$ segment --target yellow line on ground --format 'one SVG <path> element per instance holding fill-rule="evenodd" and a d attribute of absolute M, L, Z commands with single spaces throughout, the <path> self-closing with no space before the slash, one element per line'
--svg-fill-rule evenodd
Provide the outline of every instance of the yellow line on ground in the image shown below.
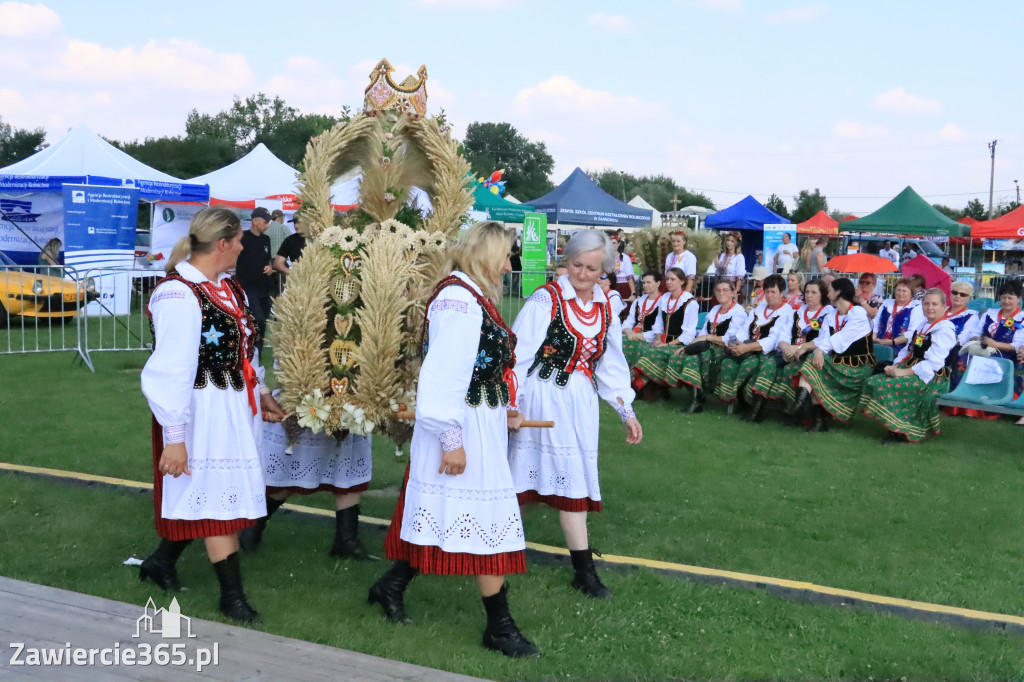
<path fill-rule="evenodd" d="M 813 583 L 641 558 L 613 555 L 604 555 L 600 558 L 607 563 L 669 571 L 715 579 L 761 586 L 770 586 L 813 593 L 881 606 L 897 607 L 914 611 L 950 615 L 973 620 L 998 622 L 1024 627 L 1024 617 L 910 600 L 819 585 Z M 119 486 L 135 489 L 152 489 L 152 484 L 111 477 L 47 468 L 0 462 L 0 471 L 10 471 Z M 285 508 L 302 513 L 333 518 L 335 513 L 331 510 L 286 503 Z M 527 549 L 553 555 L 568 555 L 568 551 L 563 548 L 528 542 Z M 390 520 L 361 516 L 360 521 L 371 525 L 386 527 L 390 524 Z"/>

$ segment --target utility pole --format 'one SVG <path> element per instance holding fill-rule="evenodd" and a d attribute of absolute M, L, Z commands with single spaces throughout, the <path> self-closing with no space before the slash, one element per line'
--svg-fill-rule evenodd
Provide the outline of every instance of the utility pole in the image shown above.
<path fill-rule="evenodd" d="M 987 145 L 991 152 L 990 192 L 988 216 L 989 221 L 993 218 L 993 206 L 994 184 L 994 167 L 995 151 L 998 140 L 994 140 Z"/>
<path fill-rule="evenodd" d="M 1014 180 L 1015 185 L 1016 189 L 1016 201 L 1019 206 L 1020 204 L 1020 189 L 1019 185 L 1018 180 Z"/>

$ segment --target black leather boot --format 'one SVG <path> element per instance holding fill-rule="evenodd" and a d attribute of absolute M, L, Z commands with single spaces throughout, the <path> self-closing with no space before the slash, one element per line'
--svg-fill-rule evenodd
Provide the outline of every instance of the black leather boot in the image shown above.
<path fill-rule="evenodd" d="M 497 594 L 482 598 L 487 617 L 487 625 L 483 635 L 482 642 L 485 648 L 498 651 L 504 655 L 512 658 L 535 657 L 540 655 L 540 650 L 523 635 L 510 614 L 507 599 L 507 585 L 503 585 Z"/>
<path fill-rule="evenodd" d="M 905 444 L 909 442 L 909 440 L 905 435 L 894 432 L 889 432 L 886 437 L 881 440 L 881 444 L 887 446 Z"/>
<path fill-rule="evenodd" d="M 333 545 L 330 551 L 332 557 L 344 559 L 354 559 L 360 561 L 369 561 L 373 559 L 359 539 L 358 534 L 358 522 L 360 510 L 360 504 L 344 509 L 336 510 L 336 531 Z"/>
<path fill-rule="evenodd" d="M 277 500 L 270 497 L 266 497 L 267 515 L 257 520 L 256 525 L 244 529 L 239 532 L 239 543 L 242 549 L 246 551 L 254 551 L 258 549 L 262 541 L 262 537 L 267 525 L 269 518 L 284 504 L 285 500 Z"/>
<path fill-rule="evenodd" d="M 810 392 L 804 388 L 800 388 L 793 402 L 788 405 L 783 412 L 790 417 L 799 417 L 803 412 L 805 406 L 810 396 Z"/>
<path fill-rule="evenodd" d="M 166 591 L 183 591 L 176 570 L 176 562 L 186 547 L 191 544 L 192 540 L 173 541 L 166 539 L 161 539 L 159 547 L 141 563 L 139 570 L 140 581 L 151 580 L 159 587 Z"/>
<path fill-rule="evenodd" d="M 368 603 L 372 604 L 376 603 L 380 604 L 388 620 L 394 623 L 403 624 L 411 624 L 412 620 L 406 616 L 404 608 L 404 592 L 417 572 L 413 569 L 408 561 L 396 561 L 392 566 L 369 590 Z"/>
<path fill-rule="evenodd" d="M 806 428 L 806 432 L 827 432 L 829 429 L 829 416 L 825 408 L 819 405 L 815 405 L 813 411 L 813 424 Z"/>
<path fill-rule="evenodd" d="M 693 398 L 691 404 L 683 410 L 684 413 L 695 414 L 702 412 L 704 399 L 702 388 L 693 387 Z"/>
<path fill-rule="evenodd" d="M 749 411 L 744 416 L 742 420 L 751 423 L 760 423 L 763 419 L 763 412 L 766 401 L 765 397 L 759 394 L 755 394 Z"/>
<path fill-rule="evenodd" d="M 212 564 L 220 584 L 221 594 L 219 608 L 220 612 L 231 619 L 242 622 L 255 622 L 259 620 L 259 614 L 248 602 L 243 590 L 240 568 L 240 561 L 238 552 L 233 552 L 226 559 Z"/>
<path fill-rule="evenodd" d="M 575 573 L 571 585 L 588 596 L 597 599 L 611 599 L 614 595 L 601 581 L 597 574 L 592 552 L 590 548 L 583 550 L 570 550 L 570 554 Z"/>

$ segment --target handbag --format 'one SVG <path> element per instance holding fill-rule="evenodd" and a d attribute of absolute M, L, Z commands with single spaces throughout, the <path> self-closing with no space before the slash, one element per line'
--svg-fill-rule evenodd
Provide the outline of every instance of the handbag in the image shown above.
<path fill-rule="evenodd" d="M 691 343 L 684 347 L 684 351 L 686 355 L 698 355 L 710 349 L 711 345 L 710 341 L 705 340 Z"/>

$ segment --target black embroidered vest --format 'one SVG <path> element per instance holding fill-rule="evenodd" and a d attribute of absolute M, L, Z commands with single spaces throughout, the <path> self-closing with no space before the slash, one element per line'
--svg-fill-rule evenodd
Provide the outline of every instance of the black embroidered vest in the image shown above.
<path fill-rule="evenodd" d="M 798 310 L 794 316 L 794 320 L 791 332 L 791 343 L 811 342 L 815 340 L 819 335 L 826 316 L 824 307 L 819 310 L 817 315 L 811 319 L 809 323 L 805 325 L 802 314 Z M 809 327 L 808 331 L 804 335 L 803 330 Z M 815 322 L 817 327 L 815 329 Z"/>
<path fill-rule="evenodd" d="M 571 374 L 578 369 L 583 370 L 591 379 L 594 366 L 607 349 L 607 332 L 610 321 L 610 305 L 594 303 L 599 309 L 601 329 L 593 339 L 588 339 L 571 329 L 565 318 L 566 301 L 563 299 L 558 282 L 544 284 L 540 289 L 546 289 L 552 298 L 552 319 L 548 326 L 545 338 L 537 352 L 533 363 L 528 371 L 528 376 L 539 370 L 538 376 L 543 380 L 548 380 L 554 373 L 556 386 L 565 387 Z M 593 352 L 590 357 L 584 358 L 583 353 L 588 350 Z"/>
<path fill-rule="evenodd" d="M 514 368 L 516 336 L 506 326 L 494 305 L 457 276 L 452 275 L 440 281 L 427 303 L 425 310 L 429 310 L 430 306 L 446 286 L 461 286 L 471 293 L 483 311 L 477 355 L 470 383 L 465 400 L 470 407 L 478 407 L 484 403 L 491 408 L 510 405 L 511 399 L 509 387 L 504 378 L 505 372 Z M 429 341 L 429 317 L 423 324 L 421 343 L 423 355 L 427 353 Z"/>
<path fill-rule="evenodd" d="M 715 336 L 724 337 L 728 331 L 732 318 L 729 317 L 715 324 L 709 313 L 707 318 L 706 325 L 709 334 Z M 722 310 L 719 306 L 719 314 L 721 314 Z M 730 307 L 728 312 L 732 312 L 732 307 Z"/>
<path fill-rule="evenodd" d="M 243 358 L 252 361 L 256 341 L 257 327 L 245 303 L 244 294 L 236 279 L 228 278 L 223 281 L 241 309 L 252 334 L 246 336 L 240 321 L 232 314 L 219 306 L 203 287 L 174 273 L 162 279 L 160 283 L 169 280 L 179 281 L 188 286 L 197 298 L 202 316 L 197 370 L 193 388 L 203 389 L 210 383 L 225 391 L 229 386 L 236 391 L 241 391 L 246 387 L 243 369 Z M 150 329 L 156 343 L 155 328 L 147 307 L 150 320 Z"/>
<path fill-rule="evenodd" d="M 925 355 L 930 348 L 933 342 L 931 333 L 923 334 L 919 332 L 915 332 L 908 343 L 910 350 L 907 356 L 900 365 L 909 368 L 924 360 Z M 944 367 L 936 373 L 936 377 L 947 378 L 951 375 L 951 370 L 957 360 L 958 350 L 954 345 L 944 362 Z"/>
<path fill-rule="evenodd" d="M 853 342 L 846 350 L 841 353 L 834 353 L 830 356 L 835 364 L 840 364 L 852 367 L 859 367 L 867 364 L 874 365 L 876 361 L 873 352 L 873 343 L 872 334 L 870 333 L 865 336 Z"/>
<path fill-rule="evenodd" d="M 750 341 L 757 341 L 763 338 L 767 338 L 778 319 L 777 315 L 773 317 L 763 324 L 758 326 L 757 321 L 757 317 L 755 313 L 754 319 L 751 323 L 748 330 Z"/>
<path fill-rule="evenodd" d="M 659 306 L 655 304 L 650 312 L 639 321 L 641 325 L 641 332 L 651 332 L 660 312 Z M 638 300 L 636 310 L 638 315 L 642 315 L 643 309 L 643 304 Z"/>
<path fill-rule="evenodd" d="M 692 297 L 684 303 L 675 311 L 670 314 L 666 312 L 664 321 L 665 337 L 666 342 L 672 341 L 678 338 L 681 334 L 686 310 L 689 305 L 696 302 L 696 298 Z"/>

